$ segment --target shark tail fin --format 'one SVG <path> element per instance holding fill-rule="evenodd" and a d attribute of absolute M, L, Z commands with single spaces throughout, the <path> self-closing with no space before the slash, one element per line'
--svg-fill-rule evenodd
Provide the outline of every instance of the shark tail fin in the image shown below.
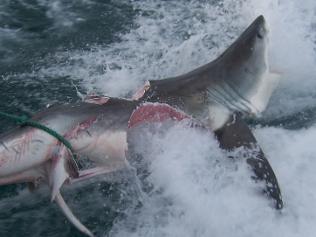
<path fill-rule="evenodd" d="M 71 223 L 79 230 L 83 233 L 90 237 L 92 237 L 94 236 L 91 231 L 88 230 L 74 215 L 70 209 L 65 202 L 59 191 L 58 191 L 55 196 L 55 200 L 58 205 L 61 209 L 64 214 Z"/>

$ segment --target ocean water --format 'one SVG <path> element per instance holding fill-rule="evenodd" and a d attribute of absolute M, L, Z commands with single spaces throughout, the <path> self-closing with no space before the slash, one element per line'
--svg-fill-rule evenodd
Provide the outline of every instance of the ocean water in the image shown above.
<path fill-rule="evenodd" d="M 268 200 L 258 193 L 258 186 L 249 179 L 249 170 L 243 162 L 232 162 L 226 159 L 227 154 L 220 150 L 215 139 L 207 133 L 177 126 L 162 136 L 153 136 L 149 144 L 145 136 L 139 139 L 147 145 L 140 148 L 150 161 L 149 167 L 150 173 L 146 178 L 147 191 L 139 194 L 137 181 L 124 173 L 112 178 L 105 177 L 69 187 L 64 187 L 62 191 L 67 203 L 82 222 L 98 236 L 216 236 L 220 237 L 259 236 L 315 236 L 316 230 L 316 173 L 316 66 L 316 2 L 312 0 L 299 1 L 291 0 L 202 0 L 198 1 L 180 0 L 161 1 L 147 0 L 131 1 L 115 0 L 109 1 L 93 0 L 1 0 L 0 8 L 0 111 L 21 114 L 32 114 L 50 104 L 80 101 L 80 94 L 95 94 L 128 97 L 146 80 L 160 79 L 185 73 L 214 59 L 260 14 L 265 15 L 270 31 L 269 60 L 272 68 L 282 73 L 280 84 L 272 97 L 267 109 L 260 118 L 248 121 L 260 145 L 266 154 L 279 180 L 285 205 L 281 212 L 275 211 Z M 50 203 L 49 190 L 45 187 L 30 193 L 23 184 L 0 187 L 0 236 L 69 237 L 82 236 L 65 218 L 55 203 Z M 9 130 L 14 124 L 1 119 L 0 131 Z"/>

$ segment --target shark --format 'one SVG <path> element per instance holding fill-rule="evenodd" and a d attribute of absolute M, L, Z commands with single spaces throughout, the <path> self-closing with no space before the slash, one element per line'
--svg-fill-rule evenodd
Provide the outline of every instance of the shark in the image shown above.
<path fill-rule="evenodd" d="M 166 103 L 182 110 L 186 113 L 201 121 L 213 130 L 222 148 L 229 151 L 243 147 L 256 152 L 250 152 L 246 158 L 255 173 L 255 179 L 262 180 L 266 183 L 266 189 L 264 192 L 275 201 L 275 207 L 282 210 L 283 204 L 280 188 L 276 177 L 271 166 L 263 153 L 250 129 L 242 118 L 260 116 L 267 106 L 270 98 L 273 92 L 277 86 L 281 75 L 277 72 L 272 71 L 268 62 L 268 31 L 264 17 L 260 14 L 238 38 L 235 42 L 228 47 L 219 57 L 207 64 L 185 74 L 176 77 L 159 80 L 151 80 L 146 82 L 145 85 L 136 92 L 133 98 L 141 101 Z"/>
<path fill-rule="evenodd" d="M 77 163 L 68 148 L 54 137 L 44 131 L 31 127 L 24 126 L 16 128 L 0 135 L 0 185 L 5 185 L 17 183 L 27 183 L 32 187 L 36 187 L 43 183 L 47 184 L 51 192 L 51 200 L 56 202 L 69 221 L 80 231 L 88 236 L 93 236 L 92 232 L 77 219 L 65 202 L 60 191 L 64 184 L 70 184 L 94 177 L 98 175 L 114 172 L 130 166 L 126 154 L 128 147 L 128 138 L 130 129 L 140 123 L 153 121 L 164 121 L 165 119 L 199 121 L 194 123 L 211 130 L 215 135 L 221 147 L 228 151 L 242 147 L 256 152 L 249 152 L 246 160 L 253 170 L 255 179 L 264 181 L 266 185 L 264 192 L 275 202 L 275 207 L 280 210 L 283 206 L 281 192 L 277 179 L 273 170 L 251 131 L 243 118 L 249 116 L 258 116 L 264 111 L 277 84 L 279 76 L 272 72 L 269 67 L 267 54 L 268 42 L 268 32 L 263 15 L 259 16 L 217 59 L 192 71 L 176 77 L 159 80 L 148 81 L 129 99 L 100 96 L 88 96 L 84 101 L 72 104 L 55 105 L 36 114 L 32 119 L 54 130 L 68 140 L 73 147 L 73 151 L 81 157 L 86 157 L 95 163 L 95 168 L 79 169 Z"/>

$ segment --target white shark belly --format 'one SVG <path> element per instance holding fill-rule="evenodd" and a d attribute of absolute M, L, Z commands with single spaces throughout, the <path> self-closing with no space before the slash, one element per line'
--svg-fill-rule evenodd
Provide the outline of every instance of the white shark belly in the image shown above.
<path fill-rule="evenodd" d="M 34 167 L 41 165 L 49 159 L 49 153 L 53 151 L 55 145 L 54 143 L 55 139 L 50 135 L 43 131 L 36 129 L 29 129 L 29 131 L 21 136 L 11 140 L 6 141 L 2 141 L 0 153 L 0 177 L 3 177 L 25 171 Z"/>
<path fill-rule="evenodd" d="M 115 168 L 115 167 L 120 168 L 124 167 L 126 164 L 125 153 L 127 150 L 127 136 L 126 131 L 122 130 L 116 130 L 112 131 L 107 131 L 103 133 L 98 134 L 86 135 L 82 136 L 71 141 L 76 152 L 80 153 L 82 155 L 87 157 L 94 162 L 99 166 L 105 166 Z"/>

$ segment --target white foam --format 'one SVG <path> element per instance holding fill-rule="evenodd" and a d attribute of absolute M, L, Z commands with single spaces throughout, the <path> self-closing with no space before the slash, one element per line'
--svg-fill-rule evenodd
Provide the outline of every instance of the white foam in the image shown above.
<path fill-rule="evenodd" d="M 207 134 L 194 130 L 190 130 L 177 127 L 172 129 L 164 136 L 156 136 L 149 142 L 148 137 L 144 136 L 143 156 L 152 161 L 150 168 L 151 173 L 146 179 L 154 185 L 154 189 L 145 200 L 141 209 L 135 212 L 131 210 L 123 221 L 117 222 L 110 235 L 115 236 L 235 236 L 247 236 L 314 236 L 316 216 L 315 210 L 316 193 L 314 189 L 316 178 L 314 171 L 316 167 L 316 150 L 314 143 L 316 136 L 316 126 L 308 130 L 290 131 L 278 128 L 267 128 L 257 129 L 255 133 L 273 166 L 282 188 L 285 207 L 281 213 L 274 210 L 269 203 L 259 192 L 259 187 L 249 179 L 250 173 L 244 162 L 233 162 L 227 158 L 225 153 L 219 149 L 216 140 Z"/>
<path fill-rule="evenodd" d="M 150 140 L 145 136 L 139 141 L 144 144 L 143 156 L 152 161 L 150 167 L 151 175 L 146 179 L 154 185 L 154 189 L 143 203 L 142 209 L 135 213 L 131 211 L 127 217 L 113 228 L 111 235 L 116 236 L 244 236 L 263 236 L 267 234 L 274 236 L 281 236 L 279 231 L 274 235 L 276 228 L 283 224 L 285 228 L 290 228 L 292 232 L 291 219 L 289 223 L 286 218 L 294 218 L 287 215 L 279 216 L 271 206 L 271 203 L 260 194 L 260 186 L 252 182 L 250 178 L 251 173 L 244 162 L 232 162 L 224 152 L 220 150 L 216 141 L 211 135 L 190 129 L 177 127 L 169 130 L 165 136 L 155 136 Z"/>
<path fill-rule="evenodd" d="M 53 20 L 54 24 L 54 28 L 58 29 L 59 28 L 71 28 L 75 23 L 83 21 L 84 19 L 78 16 L 72 9 L 77 3 L 77 5 L 79 4 L 89 6 L 89 4 L 91 4 L 89 0 L 83 0 L 69 1 L 67 2 L 59 0 L 37 0 L 38 4 L 43 7 L 47 9 L 45 13 L 48 18 Z"/>

